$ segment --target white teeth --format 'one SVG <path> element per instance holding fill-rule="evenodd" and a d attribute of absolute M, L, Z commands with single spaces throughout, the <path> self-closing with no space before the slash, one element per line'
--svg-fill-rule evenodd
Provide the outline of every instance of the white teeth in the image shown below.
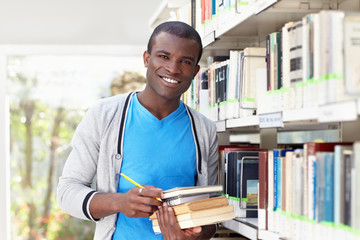
<path fill-rule="evenodd" d="M 168 82 L 173 83 L 178 83 L 178 81 L 172 79 L 166 78 L 164 77 L 163 79 Z"/>

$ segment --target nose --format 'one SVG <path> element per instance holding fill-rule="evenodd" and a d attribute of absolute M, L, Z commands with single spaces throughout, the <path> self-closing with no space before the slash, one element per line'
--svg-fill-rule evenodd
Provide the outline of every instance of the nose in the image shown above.
<path fill-rule="evenodd" d="M 165 67 L 165 68 L 169 73 L 174 74 L 180 73 L 181 71 L 179 64 L 179 62 L 177 61 L 168 61 Z"/>

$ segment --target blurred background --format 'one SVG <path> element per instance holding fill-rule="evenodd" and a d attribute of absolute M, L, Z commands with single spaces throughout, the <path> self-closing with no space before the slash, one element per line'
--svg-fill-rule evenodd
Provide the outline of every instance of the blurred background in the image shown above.
<path fill-rule="evenodd" d="M 38 0 L 29 1 L 23 0 L 14 0 L 10 1 L 0 0 L 0 136 L 1 168 L 0 205 L 0 239 L 7 239 L 52 239 L 92 239 L 94 227 L 93 222 L 77 220 L 65 214 L 59 209 L 55 198 L 56 186 L 64 163 L 70 151 L 70 143 L 74 130 L 89 106 L 99 99 L 120 93 L 143 89 L 145 82 L 145 71 L 142 56 L 155 23 L 153 17 L 161 6 L 162 0 L 137 0 L 127 1 L 109 0 L 105 1 L 85 0 L 70 1 Z M 5 129 L 8 122 L 10 129 Z"/>

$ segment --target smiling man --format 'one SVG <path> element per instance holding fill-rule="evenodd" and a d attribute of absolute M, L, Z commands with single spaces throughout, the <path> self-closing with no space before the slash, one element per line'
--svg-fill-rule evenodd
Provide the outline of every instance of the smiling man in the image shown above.
<path fill-rule="evenodd" d="M 76 217 L 96 221 L 95 239 L 210 239 L 216 229 L 215 225 L 198 227 L 181 230 L 171 208 L 156 199 L 161 197 L 161 191 L 175 187 L 216 184 L 218 152 L 217 138 L 215 125 L 205 117 L 183 103 L 179 98 L 188 89 L 199 68 L 198 62 L 202 54 L 202 44 L 199 34 L 190 26 L 181 22 L 171 21 L 159 25 L 150 37 L 147 51 L 143 53 L 144 64 L 147 69 L 147 84 L 142 92 L 117 95 L 100 101 L 90 108 L 75 132 L 72 143 L 73 149 L 67 160 L 59 182 L 57 198 L 60 206 L 64 211 Z M 154 234 L 149 216 L 157 211 L 159 224 L 162 234 Z M 123 173 L 142 185 L 144 189 L 135 186 L 124 178 L 119 176 Z M 91 183 L 96 175 L 96 189 L 91 189 Z"/>

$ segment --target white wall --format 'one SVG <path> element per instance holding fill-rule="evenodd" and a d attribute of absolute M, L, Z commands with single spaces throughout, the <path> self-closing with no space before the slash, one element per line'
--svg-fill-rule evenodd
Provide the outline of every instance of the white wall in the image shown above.
<path fill-rule="evenodd" d="M 0 239 L 10 240 L 10 192 L 9 169 L 9 121 L 8 106 L 6 98 L 6 70 L 6 56 L 0 53 L 0 118 Z"/>
<path fill-rule="evenodd" d="M 128 45 L 131 44 L 145 44 L 151 32 L 149 25 L 149 19 L 159 6 L 162 0 L 133 0 L 129 1 L 119 0 L 108 0 L 104 1 L 94 0 L 63 0 L 59 1 L 45 0 L 0 0 L 0 44 L 122 44 Z"/>

